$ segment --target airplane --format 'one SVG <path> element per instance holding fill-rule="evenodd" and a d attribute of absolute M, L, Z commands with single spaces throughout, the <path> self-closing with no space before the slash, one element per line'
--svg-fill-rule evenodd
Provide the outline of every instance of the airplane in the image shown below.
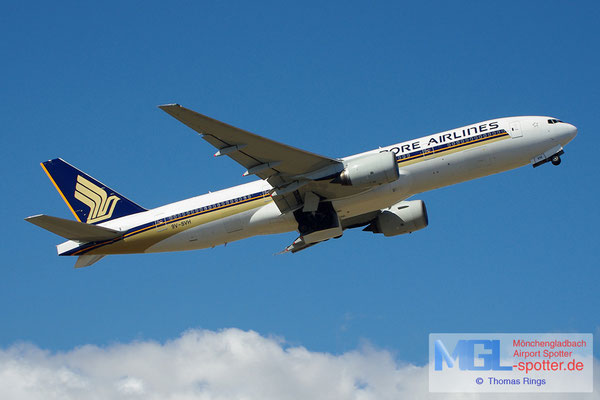
<path fill-rule="evenodd" d="M 216 157 L 227 156 L 243 166 L 245 176 L 256 175 L 258 180 L 148 210 L 59 158 L 40 163 L 77 221 L 45 215 L 30 216 L 25 220 L 67 239 L 56 247 L 60 256 L 78 256 L 75 268 L 87 267 L 110 254 L 152 253 L 210 248 L 253 236 L 297 231 L 300 235 L 280 253 L 294 253 L 330 239 L 341 237 L 346 229 L 358 228 L 388 237 L 409 233 L 425 228 L 429 223 L 424 201 L 409 199 L 416 194 L 532 164 L 534 168 L 546 163 L 560 164 L 564 146 L 577 135 L 577 127 L 552 117 L 528 116 L 497 118 L 342 158 L 325 157 L 277 142 L 234 127 L 175 104 L 166 104 L 158 107 L 200 134 L 202 138 L 217 149 Z"/>

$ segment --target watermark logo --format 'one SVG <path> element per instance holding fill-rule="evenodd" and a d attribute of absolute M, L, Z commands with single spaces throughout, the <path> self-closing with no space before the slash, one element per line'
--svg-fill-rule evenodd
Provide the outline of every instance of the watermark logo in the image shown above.
<path fill-rule="evenodd" d="M 593 336 L 589 334 L 429 334 L 429 388 L 431 392 L 591 392 L 593 388 L 593 356 L 592 348 Z"/>
<path fill-rule="evenodd" d="M 468 340 L 460 339 L 457 343 L 452 354 L 450 354 L 442 341 L 438 339 L 434 341 L 435 353 L 434 358 L 436 371 L 441 371 L 445 362 L 448 368 L 453 368 L 458 357 L 458 365 L 460 370 L 478 371 L 497 370 L 503 371 L 512 370 L 512 365 L 504 366 L 500 365 L 500 340 Z M 476 360 L 481 361 L 476 364 Z M 477 351 L 481 349 L 484 351 Z"/>

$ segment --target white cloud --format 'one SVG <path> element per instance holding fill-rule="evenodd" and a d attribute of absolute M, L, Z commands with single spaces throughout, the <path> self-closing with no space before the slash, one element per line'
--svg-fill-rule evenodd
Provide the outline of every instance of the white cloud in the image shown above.
<path fill-rule="evenodd" d="M 281 339 L 263 337 L 254 332 L 229 329 L 218 332 L 193 330 L 172 341 L 162 344 L 150 341 L 114 345 L 104 348 L 88 345 L 63 353 L 51 353 L 29 344 L 16 345 L 0 352 L 0 399 L 41 399 L 170 399 L 174 400 L 239 399 L 283 400 L 290 399 L 392 399 L 461 398 L 476 399 L 478 395 L 436 395 L 428 393 L 427 368 L 397 362 L 389 352 L 368 347 L 338 355 L 310 351 L 302 347 L 287 347 Z M 598 392 L 580 397 L 600 399 Z M 573 395 L 565 394 L 550 398 L 573 398 Z M 485 399 L 498 398 L 503 396 L 485 395 Z M 527 396 L 510 395 L 513 399 Z M 597 388 L 600 382 L 595 378 Z"/>

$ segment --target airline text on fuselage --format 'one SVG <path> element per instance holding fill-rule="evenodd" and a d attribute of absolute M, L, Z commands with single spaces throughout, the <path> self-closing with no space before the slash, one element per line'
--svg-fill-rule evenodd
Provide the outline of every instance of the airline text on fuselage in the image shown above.
<path fill-rule="evenodd" d="M 465 128 L 460 131 L 454 131 L 452 132 L 439 134 L 434 136 L 421 138 L 414 141 L 390 148 L 388 151 L 391 151 L 395 154 L 403 154 L 441 144 L 454 141 L 480 133 L 489 131 L 498 128 L 499 126 L 498 122 L 485 123 Z"/>

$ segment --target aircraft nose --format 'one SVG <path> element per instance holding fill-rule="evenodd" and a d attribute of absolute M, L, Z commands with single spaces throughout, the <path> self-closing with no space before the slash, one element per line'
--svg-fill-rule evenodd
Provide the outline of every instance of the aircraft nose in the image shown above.
<path fill-rule="evenodd" d="M 574 125 L 567 123 L 566 124 L 567 127 L 566 132 L 566 136 L 568 137 L 568 141 L 570 141 L 577 135 L 578 131 L 578 130 Z"/>

